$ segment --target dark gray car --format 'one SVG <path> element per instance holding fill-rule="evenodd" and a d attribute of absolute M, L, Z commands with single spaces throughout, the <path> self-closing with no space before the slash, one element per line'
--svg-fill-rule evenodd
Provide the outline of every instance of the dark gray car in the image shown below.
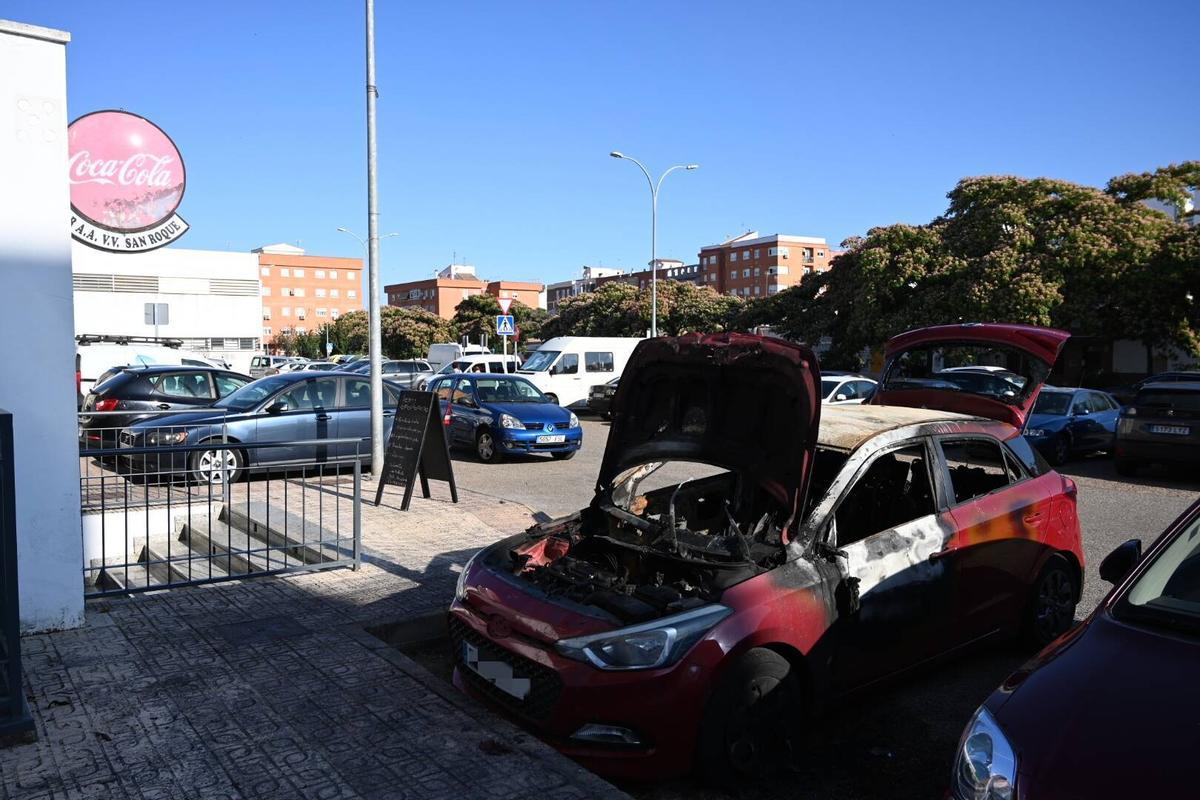
<path fill-rule="evenodd" d="M 1134 474 L 1139 467 L 1150 463 L 1183 464 L 1200 465 L 1200 381 L 1192 382 L 1162 382 L 1143 385 L 1130 405 L 1122 409 L 1117 428 L 1115 455 L 1117 471 L 1124 476 Z"/>

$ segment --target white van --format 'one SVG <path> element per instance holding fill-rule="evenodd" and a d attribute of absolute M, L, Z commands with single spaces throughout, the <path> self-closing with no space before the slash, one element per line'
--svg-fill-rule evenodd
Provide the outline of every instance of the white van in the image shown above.
<path fill-rule="evenodd" d="M 193 352 L 166 346 L 133 342 L 125 343 L 85 341 L 77 342 L 76 363 L 77 402 L 81 407 L 83 400 L 92 388 L 98 377 L 113 367 L 160 364 L 169 364 L 195 366 L 211 366 L 225 369 L 225 364 Z"/>
<path fill-rule="evenodd" d="M 427 358 L 435 371 L 440 369 L 448 363 L 467 355 L 486 354 L 491 354 L 492 350 L 481 345 L 470 344 L 466 345 L 452 342 L 448 343 L 435 343 L 430 345 Z"/>
<path fill-rule="evenodd" d="M 439 375 L 454 373 L 475 372 L 483 372 L 495 374 L 516 373 L 521 366 L 521 359 L 515 355 L 489 354 L 477 354 L 475 355 L 465 355 L 446 364 L 436 371 L 434 375 L 426 376 L 417 383 L 417 388 L 424 389 L 428 382 Z"/>
<path fill-rule="evenodd" d="M 620 375 L 633 351 L 643 339 L 618 337 L 582 337 L 568 336 L 550 339 L 540 346 L 538 350 L 528 356 L 518 373 L 526 377 L 542 391 L 564 407 L 586 407 L 589 386 L 607 382 Z"/>

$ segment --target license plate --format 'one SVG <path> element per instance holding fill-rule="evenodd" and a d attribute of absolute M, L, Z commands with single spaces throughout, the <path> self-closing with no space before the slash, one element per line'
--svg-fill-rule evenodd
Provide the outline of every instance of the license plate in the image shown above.
<path fill-rule="evenodd" d="M 463 642 L 463 662 L 464 666 L 482 678 L 516 699 L 525 700 L 531 690 L 531 680 L 514 675 L 512 666 L 506 662 L 484 660 L 480 658 L 478 648 L 468 642 Z"/>
<path fill-rule="evenodd" d="M 1185 436 L 1190 434 L 1190 428 L 1185 426 L 1151 425 L 1149 431 L 1156 434 L 1179 435 Z"/>
<path fill-rule="evenodd" d="M 540 435 L 536 437 L 536 443 L 540 444 L 565 443 L 565 435 Z"/>

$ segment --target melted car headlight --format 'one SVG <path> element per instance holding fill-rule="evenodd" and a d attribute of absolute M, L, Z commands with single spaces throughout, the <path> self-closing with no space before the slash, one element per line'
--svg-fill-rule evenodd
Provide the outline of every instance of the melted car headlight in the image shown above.
<path fill-rule="evenodd" d="M 657 668 L 675 663 L 706 633 L 718 623 L 732 613 L 732 608 L 714 604 L 650 622 L 605 633 L 560 640 L 555 646 L 561 654 L 605 670 L 629 670 Z"/>
<path fill-rule="evenodd" d="M 572 411 L 570 414 L 569 428 L 575 428 L 579 427 L 580 423 L 578 418 Z"/>
<path fill-rule="evenodd" d="M 503 428 L 512 429 L 523 429 L 525 425 L 512 415 L 503 412 L 500 416 L 500 424 Z"/>
<path fill-rule="evenodd" d="M 188 431 L 152 431 L 147 434 L 146 441 L 147 446 L 159 446 L 181 444 L 186 441 L 188 435 Z"/>
<path fill-rule="evenodd" d="M 1043 437 L 1047 435 L 1047 431 L 1043 429 L 1038 429 L 1029 429 L 1025 430 L 1024 435 L 1030 438 L 1039 438 Z"/>
<path fill-rule="evenodd" d="M 960 742 L 952 776 L 953 800 L 1013 800 L 1015 793 L 1017 762 L 1013 749 L 996 721 L 986 709 L 981 707 L 968 725 Z"/>
<path fill-rule="evenodd" d="M 454 597 L 456 601 L 462 602 L 465 597 L 466 576 L 470 569 L 474 561 L 476 556 L 473 555 L 464 565 L 457 578 Z"/>

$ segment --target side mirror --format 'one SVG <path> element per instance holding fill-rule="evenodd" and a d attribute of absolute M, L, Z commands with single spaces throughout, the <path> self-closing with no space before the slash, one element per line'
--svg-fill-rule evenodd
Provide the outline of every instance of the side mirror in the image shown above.
<path fill-rule="evenodd" d="M 1114 585 L 1120 583 L 1132 570 L 1140 559 L 1142 552 L 1142 544 L 1140 539 L 1130 539 L 1117 547 L 1104 558 L 1099 567 L 1099 572 L 1101 579 Z"/>
<path fill-rule="evenodd" d="M 559 402 L 557 396 L 553 395 L 546 396 L 546 401 L 554 404 L 559 406 Z"/>
<path fill-rule="evenodd" d="M 280 400 L 273 403 L 265 409 L 266 413 L 273 415 L 277 415 L 288 411 L 289 407 L 288 402 Z"/>
<path fill-rule="evenodd" d="M 840 393 L 835 396 L 835 400 L 838 401 L 844 401 L 848 398 L 847 397 L 844 393 Z"/>

